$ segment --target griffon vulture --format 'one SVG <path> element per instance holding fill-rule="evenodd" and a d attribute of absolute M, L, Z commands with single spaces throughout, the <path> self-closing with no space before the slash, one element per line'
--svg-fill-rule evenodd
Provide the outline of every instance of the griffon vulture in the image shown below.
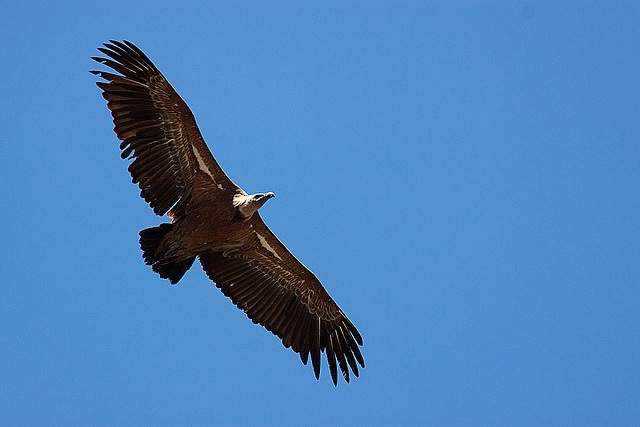
<path fill-rule="evenodd" d="M 325 290 L 314 274 L 296 259 L 265 224 L 257 211 L 275 194 L 269 192 L 249 195 L 227 177 L 207 147 L 188 106 L 144 53 L 131 42 L 111 41 L 99 49 L 106 57 L 92 58 L 117 72 L 91 71 L 104 80 L 96 83 L 102 90 L 115 125 L 114 131 L 121 142 L 122 158 L 133 159 L 128 169 L 143 198 L 158 216 L 167 215 L 173 221 L 140 231 L 140 244 L 145 262 L 158 274 L 175 285 L 198 258 L 207 275 L 225 295 L 255 323 L 259 323 L 281 339 L 284 346 L 292 348 L 306 365 L 310 354 L 316 378 L 320 375 L 321 352 L 325 352 L 333 382 L 337 385 L 337 367 L 349 383 L 349 368 L 358 377 L 358 364 L 364 368 L 364 361 L 359 348 L 363 340 L 356 328 Z"/>

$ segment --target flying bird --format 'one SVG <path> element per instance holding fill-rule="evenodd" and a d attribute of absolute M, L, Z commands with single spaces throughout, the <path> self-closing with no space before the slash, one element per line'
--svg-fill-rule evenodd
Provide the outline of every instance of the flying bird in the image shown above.
<path fill-rule="evenodd" d="M 141 196 L 159 216 L 167 215 L 173 221 L 140 231 L 140 243 L 145 263 L 152 266 L 152 270 L 175 285 L 198 258 L 207 276 L 254 322 L 261 325 L 281 339 L 284 346 L 293 348 L 306 366 L 310 354 L 316 379 L 320 377 L 321 353 L 325 352 L 333 384 L 337 385 L 339 368 L 345 380 L 349 382 L 349 367 L 355 376 L 359 375 L 358 364 L 364 368 L 364 360 L 359 348 L 363 343 L 361 336 L 355 327 L 326 291 L 314 274 L 293 256 L 261 219 L 258 210 L 275 195 L 270 192 L 249 195 L 227 177 L 207 147 L 190 109 L 148 57 L 132 43 L 112 40 L 97 49 L 106 56 L 91 58 L 117 72 L 90 71 L 105 80 L 97 82 L 113 118 L 115 133 L 120 140 L 121 158 L 133 159 L 128 168 L 134 183 L 138 184 Z"/>

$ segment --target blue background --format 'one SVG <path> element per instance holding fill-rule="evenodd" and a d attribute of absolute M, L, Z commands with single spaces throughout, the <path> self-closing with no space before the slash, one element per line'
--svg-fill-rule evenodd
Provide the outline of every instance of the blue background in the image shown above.
<path fill-rule="evenodd" d="M 0 200 L 3 213 L 0 250 L 0 424 L 415 424 L 637 424 L 640 420 L 640 202 L 640 2 L 525 1 L 494 2 L 156 2 L 5 2 L 0 20 Z M 101 67 L 88 58 L 109 38 L 132 40 L 148 54 L 193 110 L 208 145 L 229 177 L 249 192 L 273 191 L 278 195 L 260 210 L 267 224 L 302 262 L 312 269 L 362 333 L 367 366 L 358 378 L 333 388 L 324 362 L 321 380 L 273 335 L 254 325 L 219 292 L 197 265 L 173 288 L 142 263 L 137 231 L 162 222 L 139 197 L 122 161 L 106 105 L 88 70 Z"/>

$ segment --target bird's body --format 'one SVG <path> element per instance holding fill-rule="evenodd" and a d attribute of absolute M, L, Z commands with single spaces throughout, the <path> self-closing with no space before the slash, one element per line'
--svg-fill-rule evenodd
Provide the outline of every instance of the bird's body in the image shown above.
<path fill-rule="evenodd" d="M 315 373 L 319 378 L 320 353 L 325 351 L 333 380 L 336 385 L 338 365 L 348 383 L 350 369 L 358 377 L 358 363 L 364 368 L 364 361 L 358 347 L 363 342 L 357 330 L 328 294 L 313 273 L 295 258 L 263 222 L 257 211 L 274 193 L 249 195 L 226 176 L 207 147 L 189 108 L 148 58 L 133 43 L 112 41 L 99 50 L 110 58 L 93 58 L 121 74 L 93 71 L 108 82 L 98 82 L 114 119 L 115 131 L 121 141 L 122 157 L 134 158 L 128 169 L 141 191 L 141 195 L 159 216 L 167 214 L 173 221 L 140 232 L 140 243 L 145 261 L 162 277 L 176 284 L 197 258 L 208 276 L 255 323 L 259 323 L 282 339 L 284 345 L 299 353 L 304 364 L 311 355 Z"/>

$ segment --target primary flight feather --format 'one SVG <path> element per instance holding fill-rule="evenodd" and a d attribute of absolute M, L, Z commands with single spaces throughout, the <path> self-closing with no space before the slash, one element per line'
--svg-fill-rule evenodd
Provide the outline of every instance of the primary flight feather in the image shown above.
<path fill-rule="evenodd" d="M 140 242 L 144 260 L 162 277 L 176 284 L 198 258 L 207 275 L 254 323 L 258 323 L 279 337 L 285 347 L 291 347 L 306 365 L 310 354 L 316 378 L 320 375 L 321 352 L 325 352 L 333 382 L 337 385 L 338 366 L 345 380 L 349 382 L 349 367 L 355 376 L 359 376 L 358 365 L 365 367 L 359 347 L 363 342 L 358 331 L 325 290 L 314 274 L 295 258 L 263 222 L 257 210 L 274 195 L 270 192 L 249 195 L 227 177 L 207 147 L 188 106 L 144 53 L 131 42 L 111 41 L 98 49 L 107 57 L 92 57 L 117 72 L 91 71 L 106 81 L 98 82 L 113 118 L 114 130 L 121 142 L 122 157 L 133 159 L 128 169 L 141 191 L 141 197 L 148 202 L 157 215 L 168 215 L 173 222 L 140 231 Z"/>

